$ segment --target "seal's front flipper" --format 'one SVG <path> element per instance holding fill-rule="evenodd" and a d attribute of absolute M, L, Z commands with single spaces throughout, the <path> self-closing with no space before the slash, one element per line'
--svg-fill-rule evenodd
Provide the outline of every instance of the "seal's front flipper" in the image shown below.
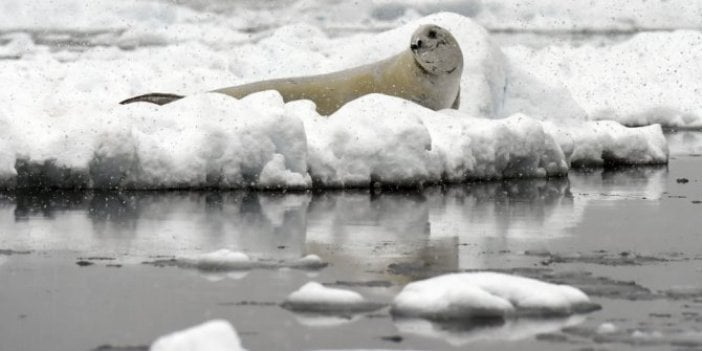
<path fill-rule="evenodd" d="M 184 97 L 179 95 L 163 93 L 151 93 L 137 96 L 124 100 L 119 103 L 123 105 L 138 102 L 146 102 L 155 104 L 160 105 L 164 105 Z"/>

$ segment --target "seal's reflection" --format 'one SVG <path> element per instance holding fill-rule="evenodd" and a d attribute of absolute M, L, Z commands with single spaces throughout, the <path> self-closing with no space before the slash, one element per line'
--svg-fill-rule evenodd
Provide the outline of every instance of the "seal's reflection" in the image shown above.
<path fill-rule="evenodd" d="M 386 279 L 402 283 L 409 280 L 469 268 L 485 268 L 490 263 L 479 257 L 480 252 L 509 249 L 509 243 L 516 239 L 547 240 L 561 235 L 572 220 L 573 201 L 567 178 L 544 180 L 513 180 L 497 182 L 476 183 L 447 187 L 434 187 L 419 192 L 389 193 L 374 195 L 364 192 L 326 193 L 314 196 L 310 205 L 307 244 L 309 250 L 326 258 L 339 269 L 351 270 L 358 274 L 376 274 L 378 279 Z"/>

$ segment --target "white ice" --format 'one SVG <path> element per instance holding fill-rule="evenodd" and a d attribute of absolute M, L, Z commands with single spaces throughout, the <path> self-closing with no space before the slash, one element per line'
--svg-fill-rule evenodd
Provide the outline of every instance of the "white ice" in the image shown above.
<path fill-rule="evenodd" d="M 205 268 L 210 267 L 214 267 L 234 269 L 239 268 L 244 269 L 252 267 L 252 261 L 250 257 L 244 253 L 227 249 L 221 249 L 216 251 L 193 256 L 183 259 L 184 262 L 187 262 L 199 267 Z"/>
<path fill-rule="evenodd" d="M 467 17 L 448 13 L 429 15 L 382 33 L 331 37 L 321 28 L 302 23 L 278 28 L 256 41 L 240 37 L 239 24 L 226 24 L 226 15 L 208 15 L 172 4 L 146 2 L 96 2 L 84 7 L 67 0 L 60 12 L 78 6 L 85 17 L 96 14 L 91 20 L 63 23 L 45 22 L 51 28 L 104 29 L 130 36 L 134 42 L 149 41 L 153 46 L 127 45 L 113 37 L 112 45 L 92 47 L 81 51 L 49 50 L 26 35 L 8 36 L 10 42 L 1 48 L 9 55 L 18 55 L 21 59 L 1 61 L 0 78 L 7 88 L 0 90 L 0 100 L 13 102 L 0 107 L 0 185 L 8 187 L 65 187 L 161 189 L 168 188 L 291 188 L 369 186 L 373 184 L 414 185 L 437 182 L 564 175 L 572 165 L 633 164 L 666 164 L 669 153 L 659 125 L 628 129 L 613 121 L 592 122 L 589 107 L 558 76 L 534 74 L 514 50 L 505 55 L 493 44 L 487 31 Z M 309 101 L 284 102 L 277 92 L 263 92 L 238 100 L 202 91 L 254 80 L 329 72 L 373 62 L 405 50 L 411 34 L 421 23 L 435 23 L 449 29 L 460 42 L 465 58 L 460 111 L 432 111 L 402 99 L 372 94 L 353 101 L 329 117 L 319 116 Z M 186 98 L 161 107 L 146 104 L 116 105 L 120 99 L 154 90 L 188 94 Z M 4 23 L 9 28 L 43 28 L 30 16 L 20 15 Z M 108 9 L 128 18 L 116 28 L 110 28 L 115 16 Z M 3 6 L 11 10 L 26 9 L 22 3 L 11 1 Z M 169 35 L 159 35 L 159 24 L 168 28 Z M 148 18 L 138 11 L 160 14 Z M 36 11 L 52 12 L 54 5 Z M 190 27 L 202 28 L 194 35 Z"/>
<path fill-rule="evenodd" d="M 320 305 L 341 307 L 345 307 L 361 305 L 367 303 L 364 297 L 358 293 L 350 290 L 326 287 L 319 283 L 315 282 L 309 282 L 290 294 L 286 299 L 286 303 L 296 306 L 303 307 L 309 305 Z"/>
<path fill-rule="evenodd" d="M 394 314 L 405 317 L 416 317 L 443 320 L 481 318 L 488 317 L 501 318 L 515 316 L 563 316 L 585 311 L 594 307 L 588 296 L 578 289 L 570 286 L 552 284 L 529 278 L 493 272 L 480 272 L 476 273 L 462 273 L 448 274 L 407 284 L 393 301 L 392 308 Z"/>
<path fill-rule="evenodd" d="M 159 338 L 151 345 L 150 351 L 246 351 L 241 345 L 240 340 L 236 331 L 228 321 L 222 320 L 212 320 L 184 330 L 174 332 Z"/>
<path fill-rule="evenodd" d="M 319 256 L 311 254 L 300 258 L 282 259 L 278 257 L 274 260 L 270 257 L 259 257 L 253 258 L 243 252 L 223 248 L 212 252 L 190 255 L 176 258 L 177 262 L 186 267 L 193 267 L 202 271 L 208 279 L 216 280 L 220 280 L 226 277 L 236 279 L 244 276 L 242 271 L 257 268 L 277 269 L 280 268 L 317 269 L 325 267 L 326 264 Z M 221 274 L 216 272 L 234 271 Z"/>

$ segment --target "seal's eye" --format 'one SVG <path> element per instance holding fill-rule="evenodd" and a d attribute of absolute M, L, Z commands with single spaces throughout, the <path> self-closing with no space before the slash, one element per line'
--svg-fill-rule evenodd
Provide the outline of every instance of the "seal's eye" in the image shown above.
<path fill-rule="evenodd" d="M 430 30 L 427 35 L 430 39 L 434 39 L 436 38 L 436 34 L 437 34 L 435 30 Z"/>

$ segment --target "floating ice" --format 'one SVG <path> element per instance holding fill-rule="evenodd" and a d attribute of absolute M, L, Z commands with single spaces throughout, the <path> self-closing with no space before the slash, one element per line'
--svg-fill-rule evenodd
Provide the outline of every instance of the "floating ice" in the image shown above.
<path fill-rule="evenodd" d="M 570 286 L 552 284 L 528 278 L 492 272 L 481 272 L 479 273 L 461 273 L 444 275 L 408 284 L 394 299 L 392 307 L 393 314 L 405 317 L 416 317 L 439 320 L 447 320 L 485 318 L 502 318 L 514 316 L 562 316 L 599 309 L 582 291 Z"/>
<path fill-rule="evenodd" d="M 668 152 L 659 126 L 630 130 L 612 122 L 586 122 L 590 108 L 581 108 L 581 97 L 559 76 L 532 74 L 526 57 L 510 51 L 509 61 L 493 43 L 486 30 L 467 18 L 456 14 L 440 13 L 415 20 L 390 31 L 331 39 L 317 27 L 300 24 L 278 28 L 259 41 L 236 45 L 166 37 L 161 45 L 124 51 L 114 46 L 89 47 L 80 52 L 52 51 L 23 34 L 11 38 L 7 53 L 21 56 L 20 60 L 5 60 L 0 67 L 0 78 L 7 88 L 0 90 L 1 101 L 12 101 L 0 108 L 0 186 L 8 187 L 169 189 L 176 188 L 249 188 L 367 187 L 377 183 L 388 185 L 419 185 L 438 182 L 565 175 L 571 165 L 634 164 L 667 163 Z M 261 92 L 239 100 L 218 94 L 194 93 L 253 80 L 328 72 L 377 61 L 407 48 L 407 40 L 419 24 L 432 22 L 449 29 L 461 44 L 465 58 L 460 111 L 432 111 L 402 99 L 380 95 L 367 95 L 345 105 L 331 117 L 318 116 L 309 100 L 284 103 L 277 92 Z M 191 10 L 161 3 L 140 5 L 162 9 L 164 16 L 148 20 L 134 14 L 133 25 L 148 30 L 157 22 L 177 26 L 205 21 L 213 38 L 232 29 L 215 18 L 210 21 Z M 146 104 L 116 105 L 120 99 L 149 91 L 170 91 L 189 95 L 183 99 L 161 107 Z M 110 2 L 98 2 L 80 10 L 93 13 L 102 7 L 130 11 Z M 83 24 L 92 29 L 110 21 L 106 12 Z M 21 16 L 12 22 L 19 26 L 27 19 Z"/>
<path fill-rule="evenodd" d="M 597 335 L 598 334 L 610 334 L 614 333 L 618 331 L 618 328 L 612 323 L 606 322 L 608 323 L 603 323 L 598 326 L 596 330 Z"/>
<path fill-rule="evenodd" d="M 228 321 L 222 320 L 212 320 L 202 324 L 180 331 L 160 337 L 150 346 L 150 351 L 245 351 L 235 330 Z"/>
<path fill-rule="evenodd" d="M 529 339 L 541 334 L 557 333 L 564 328 L 575 326 L 583 322 L 586 318 L 580 315 L 575 315 L 561 318 L 529 318 L 515 319 L 493 324 L 488 323 L 476 324 L 472 329 L 470 324 L 460 324 L 460 328 L 450 323 L 442 323 L 421 319 L 412 319 L 401 318 L 393 320 L 394 324 L 402 334 L 410 334 L 442 340 L 454 346 L 459 346 L 479 342 L 493 342 L 516 341 Z"/>
<path fill-rule="evenodd" d="M 212 270 L 243 269 L 250 268 L 253 264 L 253 263 L 250 257 L 244 253 L 232 251 L 227 249 L 223 249 L 208 253 L 207 253 L 184 259 L 185 262 L 191 263 L 197 268 L 205 270 Z"/>
<path fill-rule="evenodd" d="M 288 296 L 282 306 L 288 309 L 295 311 L 313 313 L 364 312 L 377 309 L 383 306 L 378 304 L 369 302 L 359 293 L 349 290 L 334 288 L 328 288 L 316 282 L 309 282 Z"/>
<path fill-rule="evenodd" d="M 234 251 L 227 249 L 221 249 L 213 252 L 172 259 L 152 261 L 147 263 L 156 265 L 175 266 L 187 268 L 195 268 L 202 271 L 209 272 L 221 272 L 246 270 L 259 268 L 268 269 L 286 268 L 307 269 L 320 269 L 326 267 L 327 263 L 322 261 L 320 257 L 316 255 L 308 255 L 298 259 L 281 260 L 254 259 L 242 252 Z M 214 275 L 213 278 L 219 280 L 223 275 Z"/>

